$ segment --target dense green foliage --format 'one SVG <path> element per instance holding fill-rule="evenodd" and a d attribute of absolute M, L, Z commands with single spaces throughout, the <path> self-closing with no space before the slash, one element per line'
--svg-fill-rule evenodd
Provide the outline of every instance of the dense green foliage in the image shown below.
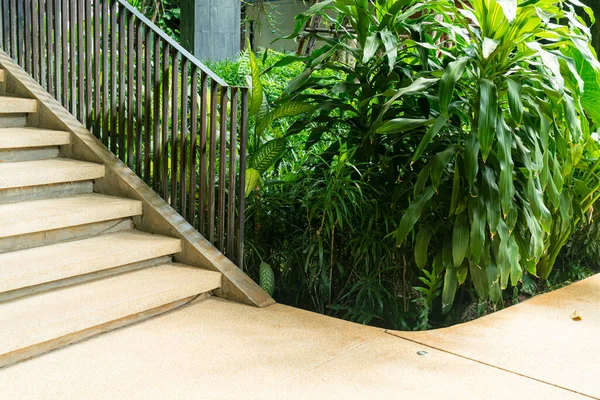
<path fill-rule="evenodd" d="M 250 53 L 241 54 L 239 60 L 210 63 L 210 67 L 231 83 L 251 86 L 251 124 L 249 150 L 246 270 L 280 301 L 361 322 L 402 329 L 424 329 L 466 319 L 589 274 L 598 269 L 600 228 L 589 220 L 599 193 L 599 152 L 592 133 L 600 122 L 600 92 L 598 88 L 598 61 L 589 43 L 591 34 L 579 14 L 589 11 L 576 0 L 503 1 L 481 0 L 471 2 L 390 0 L 325 0 L 297 17 L 296 37 L 308 18 L 318 13 L 337 30 L 333 37 L 314 35 L 324 45 L 307 58 L 268 52 L 257 59 Z"/>

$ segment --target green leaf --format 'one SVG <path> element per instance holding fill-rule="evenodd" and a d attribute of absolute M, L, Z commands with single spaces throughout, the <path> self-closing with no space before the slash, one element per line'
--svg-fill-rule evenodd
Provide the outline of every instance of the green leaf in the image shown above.
<path fill-rule="evenodd" d="M 462 263 L 465 257 L 469 244 L 469 228 L 467 215 L 463 212 L 457 216 L 455 222 L 453 230 L 452 241 L 452 249 L 453 263 L 455 267 L 459 267 Z"/>
<path fill-rule="evenodd" d="M 430 124 L 434 120 L 430 119 L 422 119 L 400 118 L 389 120 L 383 123 L 377 130 L 378 133 L 385 134 L 400 133 L 411 130 Z"/>
<path fill-rule="evenodd" d="M 429 173 L 431 168 L 431 162 L 430 162 L 424 166 L 419 173 L 413 189 L 414 196 L 417 197 L 421 192 L 425 186 L 426 183 L 429 177 Z"/>
<path fill-rule="evenodd" d="M 420 217 L 423 209 L 427 203 L 432 197 L 434 193 L 434 189 L 430 186 L 418 197 L 413 201 L 411 203 L 402 217 L 398 228 L 396 232 L 396 243 L 398 247 L 400 247 Z"/>
<path fill-rule="evenodd" d="M 505 16 L 509 23 L 511 23 L 515 20 L 517 12 L 517 0 L 496 0 L 496 1 L 500 6 L 502 9 Z"/>
<path fill-rule="evenodd" d="M 444 278 L 444 284 L 442 292 L 442 313 L 447 313 L 451 308 L 453 304 L 458 285 L 458 282 L 456 274 L 456 269 L 453 267 L 447 267 Z"/>
<path fill-rule="evenodd" d="M 455 163 L 454 168 L 453 185 L 451 197 L 451 203 L 448 216 L 449 217 L 455 212 L 457 208 L 460 191 L 460 173 L 458 159 L 458 155 Z"/>
<path fill-rule="evenodd" d="M 462 285 L 466 280 L 468 273 L 469 269 L 467 260 L 464 261 L 458 268 L 457 266 L 456 273 L 457 277 L 458 285 Z"/>
<path fill-rule="evenodd" d="M 513 172 L 514 163 L 512 159 L 511 148 L 512 142 L 510 137 L 506 130 L 502 116 L 499 116 L 497 123 L 496 133 L 499 145 L 498 148 L 498 157 L 500 169 L 500 172 L 498 188 L 500 198 L 500 202 L 504 216 L 508 215 L 512 205 L 514 195 Z"/>
<path fill-rule="evenodd" d="M 485 162 L 492 146 L 496 128 L 498 106 L 497 99 L 497 93 L 495 85 L 490 81 L 486 79 L 480 79 L 480 102 L 478 126 L 478 131 L 479 139 L 483 161 Z"/>
<path fill-rule="evenodd" d="M 513 119 L 518 126 L 522 123 L 523 112 L 522 93 L 522 87 L 520 83 L 515 81 L 511 79 L 507 79 L 508 89 L 508 98 L 509 108 Z"/>
<path fill-rule="evenodd" d="M 261 81 L 260 80 L 260 72 L 257 60 L 253 52 L 249 51 L 249 56 L 251 72 L 252 83 L 252 87 L 251 91 L 250 100 L 249 114 L 253 116 L 257 115 L 262 105 L 263 105 L 264 93 Z"/>
<path fill-rule="evenodd" d="M 378 50 L 380 43 L 377 33 L 374 33 L 367 37 L 364 49 L 363 50 L 363 56 L 362 63 L 368 63 Z"/>
<path fill-rule="evenodd" d="M 472 187 L 479 170 L 479 165 L 478 160 L 480 147 L 478 138 L 475 133 L 471 132 L 468 138 L 466 143 L 464 159 L 465 169 L 465 173 L 467 180 L 467 184 L 472 192 Z"/>
<path fill-rule="evenodd" d="M 469 264 L 469 270 L 471 275 L 471 279 L 480 300 L 484 300 L 487 299 L 489 292 L 489 285 L 487 271 L 474 262 L 470 261 Z"/>
<path fill-rule="evenodd" d="M 388 58 L 390 70 L 394 68 L 397 56 L 397 36 L 391 32 L 386 29 L 379 32 L 382 41 Z"/>
<path fill-rule="evenodd" d="M 293 117 L 306 113 L 313 110 L 314 108 L 311 104 L 298 101 L 291 101 L 283 104 L 269 113 L 263 118 L 257 120 L 256 126 L 257 135 L 261 136 L 264 131 L 275 121 L 280 118 Z"/>
<path fill-rule="evenodd" d="M 487 59 L 494 51 L 497 47 L 499 45 L 500 41 L 496 39 L 492 39 L 487 37 L 485 37 L 482 44 L 482 54 L 484 59 Z"/>
<path fill-rule="evenodd" d="M 472 197 L 469 201 L 468 206 L 469 216 L 471 225 L 470 242 L 470 247 L 472 260 L 476 263 L 479 263 L 485 242 L 486 210 L 482 200 L 480 197 Z"/>
<path fill-rule="evenodd" d="M 445 150 L 436 154 L 434 157 L 433 162 L 430 173 L 431 180 L 433 188 L 437 190 L 439 185 L 442 173 L 445 168 L 456 151 L 456 149 L 454 146 L 450 146 Z"/>
<path fill-rule="evenodd" d="M 250 168 L 246 169 L 245 186 L 245 197 L 247 197 L 251 194 L 253 189 L 257 186 L 260 180 L 260 172 L 254 169 Z"/>
<path fill-rule="evenodd" d="M 283 138 L 278 139 L 274 139 L 267 142 L 260 146 L 247 160 L 248 167 L 256 170 L 261 174 L 265 172 L 269 168 L 283 155 L 287 148 L 287 139 Z"/>
<path fill-rule="evenodd" d="M 425 149 L 442 128 L 446 125 L 447 119 L 442 115 L 440 115 L 431 126 L 423 137 L 418 146 L 413 156 L 412 161 L 413 163 L 421 156 Z"/>
<path fill-rule="evenodd" d="M 309 79 L 313 71 L 311 68 L 306 68 L 304 71 L 290 81 L 287 86 L 284 90 L 282 95 L 289 95 L 299 90 Z"/>
<path fill-rule="evenodd" d="M 499 191 L 498 186 L 495 180 L 495 173 L 493 169 L 487 166 L 485 166 L 483 170 L 483 185 L 484 201 L 486 209 L 488 225 L 492 234 L 495 234 L 501 218 L 501 206 L 499 200 Z"/>
<path fill-rule="evenodd" d="M 423 269 L 425 267 L 427 260 L 429 245 L 429 243 L 433 233 L 429 226 L 424 226 L 420 228 L 416 238 L 414 250 L 415 260 L 416 265 L 419 269 Z"/>
<path fill-rule="evenodd" d="M 260 284 L 261 288 L 270 296 L 273 296 L 275 289 L 275 280 L 274 273 L 270 265 L 262 261 L 259 268 Z"/>
<path fill-rule="evenodd" d="M 448 117 L 448 109 L 453 96 L 456 83 L 462 76 L 469 58 L 467 57 L 462 57 L 455 61 L 449 63 L 444 72 L 440 82 L 439 93 L 440 110 L 444 116 Z"/>

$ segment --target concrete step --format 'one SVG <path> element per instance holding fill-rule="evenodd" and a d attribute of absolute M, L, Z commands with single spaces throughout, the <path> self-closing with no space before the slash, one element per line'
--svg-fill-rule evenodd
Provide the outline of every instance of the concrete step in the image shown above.
<path fill-rule="evenodd" d="M 20 114 L 33 113 L 37 112 L 38 108 L 37 100 L 33 99 L 22 98 L 16 97 L 0 96 L 0 114 Z"/>
<path fill-rule="evenodd" d="M 124 218 L 140 215 L 142 211 L 142 206 L 140 201 L 97 194 L 93 193 L 70 197 L 31 201 L 0 205 L 0 238 L 37 232 L 43 232 L 58 229 L 77 226 L 99 222 Z"/>
<path fill-rule="evenodd" d="M 60 183 L 73 182 L 98 179 L 104 177 L 104 165 L 69 159 L 57 158 L 55 159 L 50 159 L 4 163 L 0 163 L 0 190 L 21 187 L 48 185 Z"/>
<path fill-rule="evenodd" d="M 175 264 L 165 264 L 110 277 L 16 299 L 11 301 L 0 303 L 0 366 L 5 366 L 72 343 L 103 332 L 152 316 L 183 304 L 196 296 L 219 288 L 221 284 L 221 273 Z"/>
<path fill-rule="evenodd" d="M 90 274 L 156 258 L 172 255 L 181 251 L 180 240 L 172 238 L 144 233 L 135 231 L 108 234 L 80 240 L 0 254 L 0 293 L 8 292 L 74 277 L 79 275 Z"/>
<path fill-rule="evenodd" d="M 6 149 L 29 148 L 57 146 L 66 145 L 70 143 L 70 133 L 68 132 L 44 129 L 24 127 L 14 127 L 10 128 L 0 128 L 0 149 Z"/>

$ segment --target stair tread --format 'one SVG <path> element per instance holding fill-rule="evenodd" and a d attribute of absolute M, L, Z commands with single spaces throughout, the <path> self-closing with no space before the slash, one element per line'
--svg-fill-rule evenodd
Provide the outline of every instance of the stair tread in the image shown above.
<path fill-rule="evenodd" d="M 164 264 L 149 268 L 66 287 L 0 303 L 0 323 L 3 328 L 0 331 L 0 358 L 18 350 L 55 340 L 65 336 L 159 307 L 219 288 L 221 284 L 221 274 L 180 264 Z"/>
<path fill-rule="evenodd" d="M 91 238 L 16 251 L 0 254 L 0 293 L 64 279 L 134 263 L 174 254 L 182 250 L 179 239 L 145 233 L 137 231 L 126 231 L 97 236 Z"/>
<path fill-rule="evenodd" d="M 0 69 L 0 83 L 4 83 L 6 78 L 6 71 L 4 69 Z"/>
<path fill-rule="evenodd" d="M 30 113 L 37 112 L 38 105 L 37 100 L 25 98 L 4 96 L 0 96 L 0 114 L 12 114 L 16 113 L 20 114 L 25 113 Z"/>
<path fill-rule="evenodd" d="M 70 143 L 70 133 L 65 131 L 61 131 L 45 129 L 24 127 L 12 127 L 10 128 L 0 128 L 0 149 L 11 149 L 35 147 L 45 147 L 66 145 Z"/>
<path fill-rule="evenodd" d="M 30 201 L 7 204 L 0 204 L 0 238 L 5 237 L 62 228 L 130 217 L 142 214 L 141 201 L 92 193 L 77 196 Z"/>
<path fill-rule="evenodd" d="M 15 188 L 29 186 L 35 186 L 69 182 L 83 181 L 102 178 L 104 175 L 104 165 L 63 158 L 55 158 L 51 159 L 0 163 L 0 189 Z"/>

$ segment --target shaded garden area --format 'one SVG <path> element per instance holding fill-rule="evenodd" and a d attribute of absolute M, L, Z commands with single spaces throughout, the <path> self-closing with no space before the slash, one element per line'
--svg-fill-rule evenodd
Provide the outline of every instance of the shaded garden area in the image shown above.
<path fill-rule="evenodd" d="M 468 320 L 599 271 L 600 235 L 593 208 L 600 192 L 598 132 L 600 121 L 599 67 L 588 25 L 594 21 L 592 11 L 576 0 L 566 1 L 402 1 L 332 0 L 318 3 L 296 18 L 296 33 L 286 40 L 305 38 L 302 29 L 315 14 L 334 27 L 332 35 L 309 33 L 323 45 L 308 55 L 287 55 L 265 50 L 242 53 L 238 59 L 210 64 L 228 83 L 251 85 L 249 153 L 246 187 L 247 205 L 245 270 L 280 302 L 359 322 L 398 329 L 426 329 Z"/>

